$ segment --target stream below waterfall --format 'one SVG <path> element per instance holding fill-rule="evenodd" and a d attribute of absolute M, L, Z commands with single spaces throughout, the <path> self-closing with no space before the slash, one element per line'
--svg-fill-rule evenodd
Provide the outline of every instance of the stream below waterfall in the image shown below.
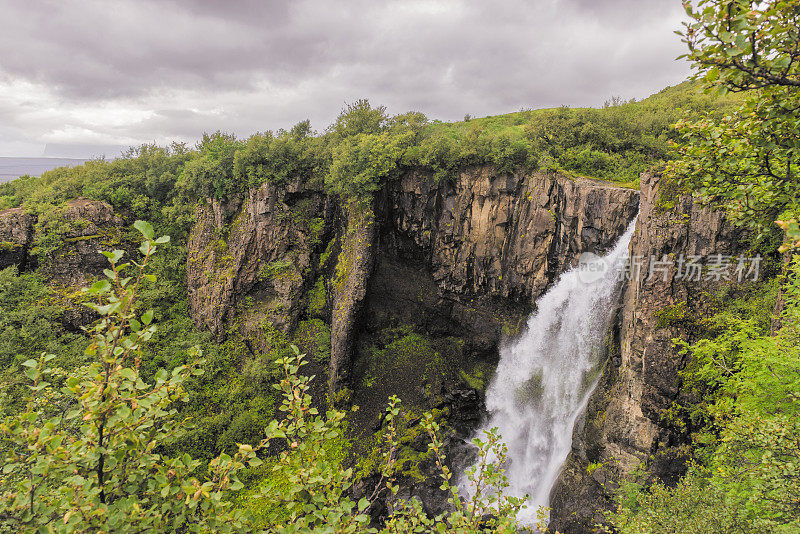
<path fill-rule="evenodd" d="M 501 349 L 498 367 L 486 393 L 486 404 L 489 414 L 488 420 L 475 436 L 482 438 L 484 429 L 497 428 L 508 449 L 508 460 L 505 466 L 510 487 L 504 493 L 519 497 L 529 495 L 527 508 L 519 515 L 520 524 L 533 527 L 536 523 L 539 506 L 548 506 L 550 493 L 570 450 L 575 421 L 584 409 L 601 373 L 607 333 L 618 302 L 628 256 L 628 246 L 635 227 L 636 217 L 606 256 L 601 257 L 588 253 L 582 254 L 578 266 L 563 274 L 551 288 L 536 301 L 536 310 L 528 320 L 525 332 L 511 344 Z M 463 493 L 470 494 L 469 486 L 462 480 L 461 485 Z"/>

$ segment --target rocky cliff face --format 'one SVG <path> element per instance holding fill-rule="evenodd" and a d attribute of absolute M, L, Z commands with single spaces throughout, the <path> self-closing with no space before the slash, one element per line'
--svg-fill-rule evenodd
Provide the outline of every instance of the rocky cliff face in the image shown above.
<path fill-rule="evenodd" d="M 289 331 L 295 324 L 308 288 L 318 268 L 319 248 L 324 232 L 333 225 L 328 199 L 319 191 L 300 182 L 281 187 L 266 184 L 249 192 L 247 197 L 226 202 L 210 201 L 201 204 L 196 211 L 196 222 L 190 235 L 187 271 L 187 282 L 192 316 L 199 325 L 204 325 L 220 338 L 235 321 L 248 332 L 254 332 L 264 322 L 282 331 Z"/>
<path fill-rule="evenodd" d="M 675 338 L 693 341 L 697 335 L 696 320 L 711 315 L 709 294 L 736 282 L 713 278 L 686 276 L 686 266 L 680 264 L 691 256 L 700 256 L 707 262 L 713 254 L 738 255 L 744 248 L 741 243 L 742 235 L 727 224 L 721 212 L 698 206 L 688 194 L 675 198 L 661 194 L 661 176 L 647 173 L 641 180 L 641 208 L 635 233 L 630 246 L 632 279 L 626 286 L 610 349 L 610 357 L 602 380 L 589 404 L 586 417 L 576 425 L 572 452 L 552 497 L 553 527 L 563 532 L 593 532 L 597 523 L 603 520 L 602 510 L 611 508 L 610 492 L 619 480 L 641 464 L 650 474 L 668 482 L 673 481 L 684 472 L 687 455 L 686 436 L 669 424 L 664 415 L 681 394 L 681 371 L 688 362 L 671 340 Z M 651 262 L 664 262 L 654 264 L 654 276 L 650 276 Z M 641 263 L 640 275 L 636 275 L 638 259 Z"/>
<path fill-rule="evenodd" d="M 346 229 L 338 236 L 342 244 L 336 265 L 332 295 L 333 303 L 331 321 L 331 331 L 332 342 L 328 381 L 329 390 L 333 392 L 348 369 L 354 344 L 356 340 L 363 300 L 367 293 L 367 284 L 374 268 L 374 252 L 377 234 L 374 209 L 371 203 L 352 202 L 344 207 L 346 219 Z"/>
<path fill-rule="evenodd" d="M 453 182 L 435 184 L 428 174 L 411 172 L 387 185 L 371 203 L 346 205 L 298 182 L 282 188 L 267 184 L 239 200 L 202 204 L 189 242 L 188 284 L 193 317 L 221 337 L 232 323 L 268 322 L 288 332 L 303 313 L 307 291 L 322 275 L 332 332 L 329 383 L 334 390 L 342 377 L 348 377 L 359 333 L 403 324 L 435 336 L 456 336 L 465 340 L 465 356 L 489 357 L 496 353 L 503 329 L 513 332 L 530 312 L 538 295 L 584 251 L 602 252 L 610 247 L 636 213 L 639 195 L 634 191 L 600 182 L 539 173 L 502 175 L 487 166 L 462 171 Z"/>
<path fill-rule="evenodd" d="M 328 377 L 329 391 L 352 390 L 352 402 L 361 406 L 352 424 L 365 434 L 375 430 L 388 396 L 398 394 L 409 407 L 445 409 L 449 429 L 446 448 L 453 462 L 464 461 L 462 444 L 480 420 L 483 405 L 478 383 L 489 378 L 487 373 L 472 381 L 465 377 L 475 368 L 492 369 L 502 340 L 517 333 L 532 310 L 536 299 L 585 251 L 602 253 L 611 247 L 638 211 L 638 192 L 605 183 L 542 173 L 501 174 L 486 166 L 461 171 L 452 182 L 436 184 L 428 174 L 413 171 L 387 184 L 371 201 L 344 203 L 300 182 L 281 187 L 268 184 L 251 191 L 247 197 L 226 202 L 207 202 L 199 207 L 189 243 L 188 280 L 190 304 L 195 320 L 221 337 L 231 327 L 242 329 L 258 350 L 260 330 L 266 325 L 289 334 L 298 322 L 320 318 L 331 327 L 331 344 Z M 418 474 L 431 470 L 429 481 L 405 477 L 403 494 L 420 496 L 430 510 L 440 510 L 447 497 L 438 492 L 432 467 L 423 463 L 413 468 Z"/>
<path fill-rule="evenodd" d="M 54 249 L 44 254 L 40 254 L 38 260 L 40 271 L 56 283 L 71 287 L 83 287 L 94 277 L 101 275 L 104 268 L 108 267 L 107 259 L 99 251 L 108 251 L 118 248 L 129 251 L 135 247 L 125 244 L 122 238 L 123 220 L 115 214 L 113 207 L 109 203 L 82 198 L 77 198 L 67 203 L 63 208 L 57 221 L 49 224 L 39 231 L 52 233 L 53 227 L 62 233 L 62 242 Z"/>
<path fill-rule="evenodd" d="M 585 251 L 603 252 L 610 247 L 636 213 L 638 196 L 635 191 L 596 181 L 538 173 L 528 174 L 498 175 L 490 167 L 480 167 L 460 173 L 455 182 L 435 186 L 427 176 L 411 173 L 388 188 L 388 215 L 395 233 L 421 248 L 433 277 L 441 289 L 453 293 L 475 295 L 493 295 L 530 305 L 566 267 L 573 265 L 578 255 Z"/>

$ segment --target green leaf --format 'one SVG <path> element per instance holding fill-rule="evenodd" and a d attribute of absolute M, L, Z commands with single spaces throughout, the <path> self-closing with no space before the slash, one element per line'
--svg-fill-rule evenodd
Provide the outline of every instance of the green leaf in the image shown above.
<path fill-rule="evenodd" d="M 152 240 L 154 235 L 154 230 L 151 224 L 145 221 L 137 220 L 133 225 L 144 237 L 147 240 Z"/>
<path fill-rule="evenodd" d="M 142 315 L 141 319 L 143 324 L 148 325 L 152 322 L 154 314 L 154 312 L 151 308 Z"/>
<path fill-rule="evenodd" d="M 106 279 L 102 279 L 92 284 L 92 286 L 88 289 L 88 293 L 95 294 L 106 292 L 111 288 L 110 282 Z"/>
<path fill-rule="evenodd" d="M 125 252 L 121 250 L 115 250 L 111 252 L 100 250 L 102 251 L 98 251 L 103 255 L 107 257 L 110 263 L 115 264 L 122 258 Z"/>
<path fill-rule="evenodd" d="M 129 368 L 124 368 L 119 371 L 120 376 L 130 381 L 136 381 L 137 377 L 136 373 L 133 369 Z"/>

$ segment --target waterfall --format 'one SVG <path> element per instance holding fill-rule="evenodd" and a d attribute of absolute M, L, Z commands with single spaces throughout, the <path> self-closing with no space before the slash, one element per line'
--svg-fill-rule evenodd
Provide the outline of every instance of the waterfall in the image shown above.
<path fill-rule="evenodd" d="M 510 486 L 505 493 L 519 497 L 529 495 L 528 507 L 519 515 L 520 523 L 527 526 L 535 525 L 539 506 L 548 506 L 549 495 L 570 450 L 573 427 L 597 382 L 611 319 L 617 305 L 631 237 L 635 228 L 635 219 L 605 258 L 589 253 L 582 254 L 578 266 L 567 272 L 537 301 L 537 310 L 530 316 L 525 333 L 512 344 L 501 349 L 499 365 L 486 393 L 486 403 L 490 416 L 483 429 L 497 428 L 508 449 L 506 472 Z M 462 481 L 462 490 L 468 494 L 469 487 Z"/>

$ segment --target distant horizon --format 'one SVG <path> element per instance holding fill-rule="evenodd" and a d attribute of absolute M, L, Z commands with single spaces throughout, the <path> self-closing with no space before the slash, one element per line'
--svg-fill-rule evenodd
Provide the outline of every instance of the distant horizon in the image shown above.
<path fill-rule="evenodd" d="M 0 183 L 6 183 L 26 175 L 35 176 L 39 176 L 45 172 L 64 166 L 74 166 L 81 165 L 94 158 L 69 158 L 47 157 L 18 157 L 0 156 Z"/>
<path fill-rule="evenodd" d="M 48 159 L 81 159 L 85 160 L 101 158 L 112 159 L 119 157 L 133 145 L 111 145 L 73 144 L 62 144 L 46 143 L 41 150 L 23 150 L 16 152 L 12 152 L 4 147 L 0 146 L 0 158 L 25 158 Z"/>

